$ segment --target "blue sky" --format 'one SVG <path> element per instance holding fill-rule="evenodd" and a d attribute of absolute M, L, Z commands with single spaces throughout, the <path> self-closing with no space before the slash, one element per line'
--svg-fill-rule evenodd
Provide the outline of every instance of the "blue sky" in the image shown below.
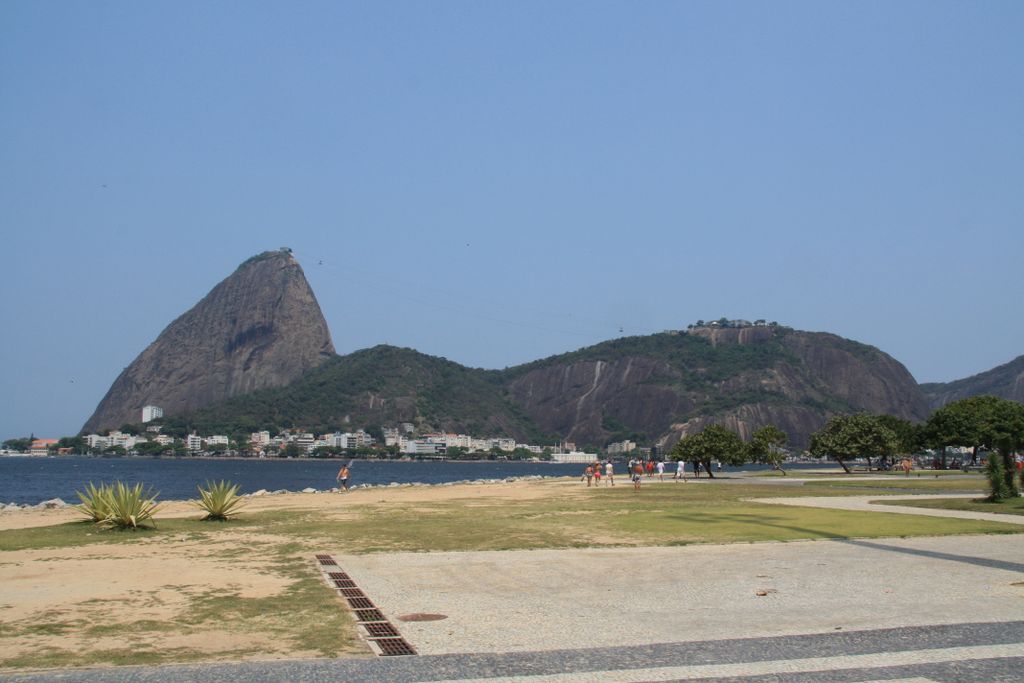
<path fill-rule="evenodd" d="M 0 338 L 0 438 L 77 432 L 118 373 L 172 321 L 254 253 L 288 245 L 303 264 L 342 354 L 386 341 L 482 368 L 509 366 L 627 334 L 647 334 L 718 316 L 773 319 L 800 329 L 828 331 L 877 346 L 904 363 L 919 381 L 945 381 L 984 371 L 1024 353 L 1020 260 L 1024 238 L 1024 8 L 1020 2 L 427 2 L 8 2 L 0 3 L 0 204 L 5 250 L 0 306 L 4 330 Z"/>

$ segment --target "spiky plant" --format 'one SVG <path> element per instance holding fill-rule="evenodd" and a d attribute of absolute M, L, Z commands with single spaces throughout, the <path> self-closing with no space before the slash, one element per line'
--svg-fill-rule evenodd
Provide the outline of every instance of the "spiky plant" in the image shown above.
<path fill-rule="evenodd" d="M 146 524 L 155 526 L 154 514 L 160 508 L 156 500 L 156 494 L 152 494 L 152 489 L 144 490 L 142 482 L 131 486 L 117 480 L 110 488 L 108 513 L 106 517 L 98 522 L 101 526 L 118 529 L 137 529 Z"/>
<path fill-rule="evenodd" d="M 223 481 L 215 482 L 206 481 L 205 489 L 201 486 L 196 486 L 200 495 L 200 500 L 193 502 L 196 506 L 207 513 L 201 520 L 208 520 L 225 521 L 237 515 L 247 501 L 238 495 L 239 485 Z"/>
<path fill-rule="evenodd" d="M 86 487 L 84 493 L 76 491 L 76 494 L 82 502 L 74 507 L 92 521 L 98 523 L 106 519 L 109 514 L 111 486 L 103 483 L 98 488 L 90 482 Z"/>

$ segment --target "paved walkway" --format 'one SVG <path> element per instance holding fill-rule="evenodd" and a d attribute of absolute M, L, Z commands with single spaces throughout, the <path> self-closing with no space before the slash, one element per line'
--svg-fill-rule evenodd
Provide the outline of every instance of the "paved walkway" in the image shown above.
<path fill-rule="evenodd" d="M 1024 621 L 1005 623 L 972 623 L 943 626 L 818 634 L 802 636 L 670 643 L 630 647 L 542 651 L 507 654 L 445 655 L 363 660 L 324 660 L 160 667 L 134 667 L 10 677 L 12 681 L 33 682 L 73 681 L 83 683 L 187 683 L 206 681 L 258 683 L 284 681 L 299 683 L 324 681 L 409 683 L 421 681 L 471 681 L 542 683 L 575 683 L 645 681 L 686 681 L 702 683 L 821 683 L 842 682 L 939 683 L 1020 682 L 1024 665 Z"/>
<path fill-rule="evenodd" d="M 975 499 L 979 497 L 978 493 L 955 494 L 942 494 L 926 493 L 924 494 L 898 494 L 885 496 L 871 495 L 832 497 L 755 498 L 747 500 L 759 503 L 848 510 L 905 514 L 990 521 L 1024 525 L 1024 515 L 1003 514 L 956 510 L 947 510 L 895 505 L 893 501 L 917 498 L 926 499 Z"/>

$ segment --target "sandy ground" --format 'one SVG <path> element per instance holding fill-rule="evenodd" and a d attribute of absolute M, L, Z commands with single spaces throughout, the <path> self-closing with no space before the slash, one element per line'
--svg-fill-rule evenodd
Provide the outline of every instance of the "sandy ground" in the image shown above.
<path fill-rule="evenodd" d="M 235 533 L 211 546 L 208 540 L 185 536 L 142 539 L 130 544 L 101 544 L 72 548 L 0 551 L 0 662 L 49 648 L 81 652 L 123 648 L 124 642 L 81 634 L 88 627 L 112 623 L 164 623 L 182 614 L 196 597 L 231 594 L 243 597 L 266 597 L 280 594 L 291 582 L 274 572 L 253 546 L 268 539 L 254 533 Z M 316 511 L 321 515 L 342 518 L 354 507 L 383 502 L 405 504 L 461 499 L 526 500 L 550 495 L 550 490 L 525 481 L 499 485 L 425 486 L 361 489 L 345 494 L 286 494 L 251 498 L 245 509 L 250 512 L 287 509 Z M 204 628 L 191 633 L 143 626 L 138 644 L 145 647 L 184 648 L 212 654 L 257 649 L 262 657 L 303 656 L 271 638 Z M 0 530 L 23 529 L 83 520 L 82 514 L 71 508 L 48 510 L 0 511 Z M 156 518 L 201 516 L 194 506 L 184 501 L 164 502 Z M 7 629 L 29 635 L 16 638 L 2 637 Z"/>
<path fill-rule="evenodd" d="M 329 514 L 333 512 L 344 513 L 345 509 L 354 505 L 364 505 L 382 502 L 395 503 L 435 502 L 462 499 L 485 498 L 489 500 L 530 500 L 550 497 L 550 490 L 530 480 L 500 484 L 441 486 L 408 486 L 356 489 L 348 493 L 315 493 L 311 494 L 293 493 L 250 498 L 245 510 L 254 512 L 267 510 L 298 509 L 318 510 Z M 69 507 L 64 509 L 42 510 L 29 509 L 0 512 L 0 530 L 26 528 L 53 525 L 82 519 L 82 514 Z M 186 501 L 168 501 L 162 503 L 158 517 L 176 518 L 198 515 L 196 508 Z M 574 485 L 571 490 L 576 491 L 580 488 Z M 548 484 L 558 480 L 546 480 Z"/>

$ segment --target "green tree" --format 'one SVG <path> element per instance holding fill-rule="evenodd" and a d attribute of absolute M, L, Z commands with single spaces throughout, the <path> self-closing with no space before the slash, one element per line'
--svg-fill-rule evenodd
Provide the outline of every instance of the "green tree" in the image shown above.
<path fill-rule="evenodd" d="M 904 419 L 891 415 L 883 414 L 875 416 L 878 422 L 892 431 L 896 437 L 896 455 L 904 455 L 913 453 L 922 447 L 922 427 Z"/>
<path fill-rule="evenodd" d="M 4 441 L 2 445 L 6 449 L 21 452 L 27 452 L 31 446 L 32 441 L 32 437 L 24 437 L 20 438 L 14 438 Z"/>
<path fill-rule="evenodd" d="M 721 425 L 711 424 L 699 433 L 683 437 L 673 448 L 670 454 L 675 460 L 685 460 L 699 463 L 713 479 L 712 461 L 717 460 L 722 463 L 735 466 L 742 465 L 747 459 L 748 449 L 738 434 Z"/>
<path fill-rule="evenodd" d="M 952 402 L 934 412 L 925 425 L 925 437 L 928 443 L 934 447 L 964 446 L 971 447 L 975 455 L 980 447 L 995 451 L 990 457 L 1001 457 L 1005 489 L 1013 497 L 1019 492 L 1015 477 L 1014 451 L 1024 445 L 1024 405 L 1017 402 L 992 396 L 983 395 Z M 994 500 L 1004 488 L 990 491 Z"/>
<path fill-rule="evenodd" d="M 335 457 L 341 454 L 341 449 L 333 446 L 326 445 L 314 448 L 310 454 L 311 457 L 318 458 L 328 458 Z"/>
<path fill-rule="evenodd" d="M 785 448 L 789 436 L 783 431 L 773 425 L 766 425 L 754 431 L 748 448 L 752 461 L 769 465 L 786 475 L 782 465 L 787 455 Z"/>
<path fill-rule="evenodd" d="M 76 436 L 74 437 L 63 437 L 58 440 L 57 448 L 70 448 L 72 453 L 77 454 L 84 454 L 87 449 L 87 444 L 84 437 Z"/>
<path fill-rule="evenodd" d="M 895 433 L 883 424 L 874 416 L 863 414 L 832 417 L 823 428 L 812 435 L 809 452 L 813 456 L 819 458 L 828 456 L 836 460 L 843 468 L 846 473 L 851 473 L 846 462 L 859 457 L 867 457 L 868 469 L 871 465 L 871 458 L 875 456 L 886 457 L 894 455 L 897 449 L 897 438 Z"/>
<path fill-rule="evenodd" d="M 376 444 L 383 446 L 385 441 L 384 431 L 380 425 L 374 424 L 364 428 L 364 431 L 369 435 L 374 438 Z"/>
<path fill-rule="evenodd" d="M 214 455 L 222 455 L 229 450 L 229 446 L 223 443 L 207 444 L 205 449 L 209 454 Z"/>
<path fill-rule="evenodd" d="M 994 453 L 988 460 L 986 466 L 986 474 L 989 482 L 990 490 L 990 494 L 989 499 L 993 502 L 1000 502 L 1008 498 L 1012 495 L 1012 490 L 1007 484 L 1003 459 Z"/>
<path fill-rule="evenodd" d="M 146 442 L 141 442 L 136 444 L 135 449 L 140 455 L 159 455 L 173 450 L 172 445 L 164 445 L 151 440 Z"/>
<path fill-rule="evenodd" d="M 285 446 L 279 453 L 280 457 L 295 458 L 305 455 L 304 451 L 296 442 L 288 442 Z"/>

